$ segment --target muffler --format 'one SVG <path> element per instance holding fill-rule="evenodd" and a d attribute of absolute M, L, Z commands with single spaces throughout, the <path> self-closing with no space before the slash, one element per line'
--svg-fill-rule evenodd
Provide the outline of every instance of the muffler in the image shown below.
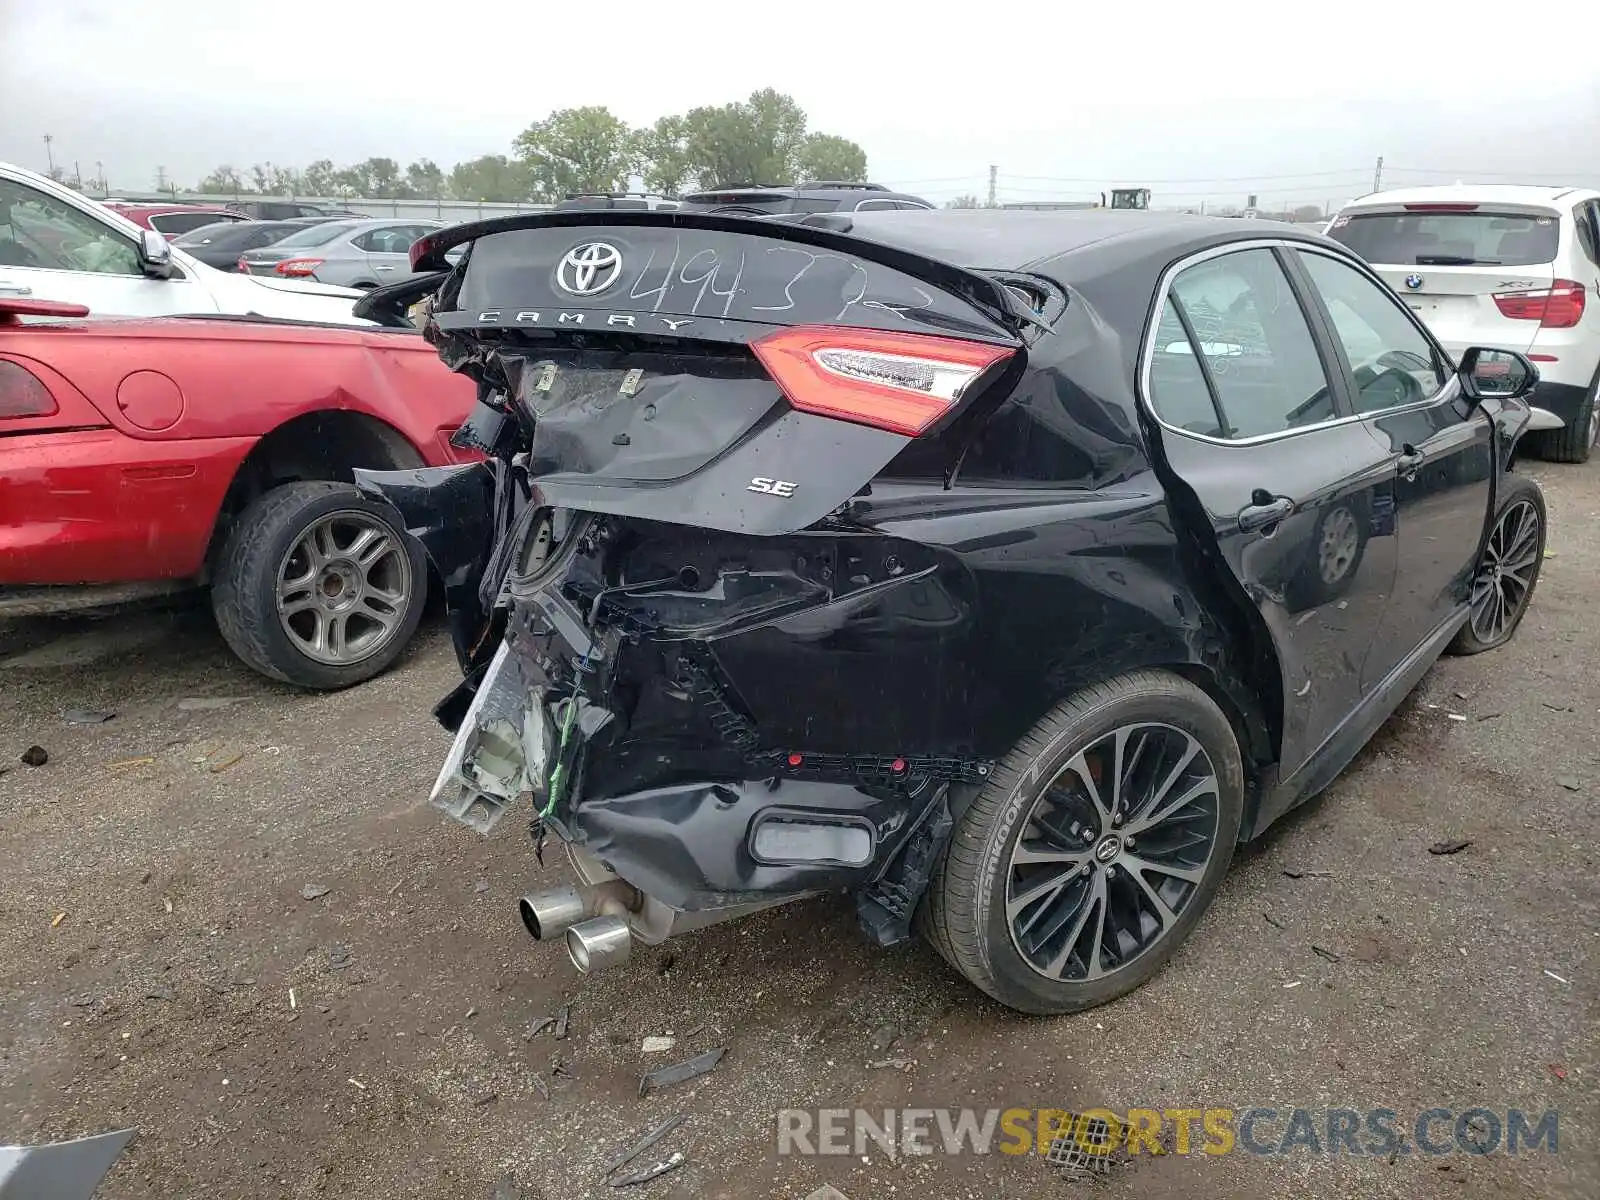
<path fill-rule="evenodd" d="M 588 975 L 625 962 L 629 959 L 632 937 L 627 921 L 615 914 L 595 918 L 573 925 L 566 930 L 565 938 L 567 950 L 573 964 L 580 973 Z"/>

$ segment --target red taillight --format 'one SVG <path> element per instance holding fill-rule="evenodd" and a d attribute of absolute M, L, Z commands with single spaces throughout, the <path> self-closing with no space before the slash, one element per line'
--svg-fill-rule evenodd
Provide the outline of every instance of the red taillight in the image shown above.
<path fill-rule="evenodd" d="M 249 264 L 244 257 L 240 257 L 236 263 L 236 268 L 239 272 L 249 274 L 250 270 Z"/>
<path fill-rule="evenodd" d="M 0 360 L 0 419 L 51 416 L 59 410 L 56 401 L 42 381 L 18 364 Z"/>
<path fill-rule="evenodd" d="M 1580 323 L 1585 309 L 1586 299 L 1584 284 L 1572 280 L 1556 279 L 1548 290 L 1494 294 L 1493 299 L 1501 314 L 1511 320 L 1538 320 L 1542 328 L 1572 328 Z"/>
<path fill-rule="evenodd" d="M 781 330 L 751 345 L 754 352 L 795 409 L 913 436 L 920 434 L 958 403 L 967 388 L 988 369 L 1013 354 L 1010 348 L 950 338 L 842 327 L 804 326 Z"/>
<path fill-rule="evenodd" d="M 310 277 L 323 262 L 321 258 L 297 258 L 283 261 L 277 264 L 274 269 L 278 275 L 288 277 Z"/>

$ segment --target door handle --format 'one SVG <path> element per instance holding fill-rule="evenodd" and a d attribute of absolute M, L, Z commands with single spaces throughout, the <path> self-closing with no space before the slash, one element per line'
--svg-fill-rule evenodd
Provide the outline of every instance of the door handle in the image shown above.
<path fill-rule="evenodd" d="M 1425 463 L 1426 455 L 1408 444 L 1402 447 L 1402 453 L 1397 460 L 1397 470 L 1408 482 L 1414 480 L 1420 468 Z"/>
<path fill-rule="evenodd" d="M 1269 498 L 1258 492 L 1259 501 L 1240 509 L 1237 518 L 1239 527 L 1244 533 L 1267 529 L 1277 524 L 1292 514 L 1296 506 L 1292 499 L 1282 496 Z"/>
<path fill-rule="evenodd" d="M 374 269 L 380 272 L 386 272 L 393 271 L 395 268 L 389 265 L 377 265 Z"/>
<path fill-rule="evenodd" d="M 32 291 L 31 287 L 13 284 L 8 281 L 0 280 L 0 294 L 15 296 L 28 296 L 32 295 Z"/>

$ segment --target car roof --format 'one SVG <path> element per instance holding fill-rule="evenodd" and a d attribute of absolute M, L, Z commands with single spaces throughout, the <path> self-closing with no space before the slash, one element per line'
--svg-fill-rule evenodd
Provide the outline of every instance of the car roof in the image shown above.
<path fill-rule="evenodd" d="M 847 220 L 854 235 L 958 265 L 983 270 L 1023 270 L 1094 245 L 1122 240 L 1131 252 L 1167 248 L 1177 251 L 1219 241 L 1286 236 L 1308 237 L 1306 227 L 1261 220 L 1247 221 L 1178 213 L 1101 209 L 1050 211 L 944 210 L 875 211 L 841 214 L 833 220 Z"/>
<path fill-rule="evenodd" d="M 238 220 L 240 215 L 220 206 L 179 204 L 173 205 L 148 205 L 118 204 L 113 207 L 126 214 L 136 214 L 143 217 L 192 213 L 225 215 Z"/>
<path fill-rule="evenodd" d="M 1556 185 L 1483 184 L 1460 182 L 1451 184 L 1395 189 L 1368 194 L 1348 201 L 1341 211 L 1419 203 L 1458 203 L 1538 205 L 1568 204 L 1600 195 L 1591 189 Z"/>

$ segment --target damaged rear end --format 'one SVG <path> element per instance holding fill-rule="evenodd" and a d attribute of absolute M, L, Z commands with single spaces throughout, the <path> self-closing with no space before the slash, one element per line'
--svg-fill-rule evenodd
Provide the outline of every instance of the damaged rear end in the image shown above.
<path fill-rule="evenodd" d="M 900 941 L 950 822 L 949 789 L 979 782 L 989 770 L 961 678 L 980 657 L 973 578 L 958 552 L 916 535 L 917 521 L 863 523 L 855 511 L 882 470 L 915 443 L 956 448 L 963 427 L 1008 394 L 1025 369 L 1030 315 L 996 279 L 818 228 L 702 215 L 554 213 L 464 226 L 423 240 L 413 252 L 418 269 L 440 268 L 445 251 L 471 243 L 437 295 L 426 332 L 448 364 L 478 381 L 480 402 L 457 438 L 487 456 L 473 466 L 363 474 L 362 483 L 397 505 L 443 575 L 464 682 L 436 711 L 456 736 L 431 802 L 484 833 L 514 810 L 567 845 L 580 886 L 525 898 L 522 917 L 537 938 L 565 934 L 575 962 L 587 971 L 622 959 L 632 939 L 655 943 L 679 931 L 822 891 L 855 891 L 866 926 L 883 942 Z"/>

